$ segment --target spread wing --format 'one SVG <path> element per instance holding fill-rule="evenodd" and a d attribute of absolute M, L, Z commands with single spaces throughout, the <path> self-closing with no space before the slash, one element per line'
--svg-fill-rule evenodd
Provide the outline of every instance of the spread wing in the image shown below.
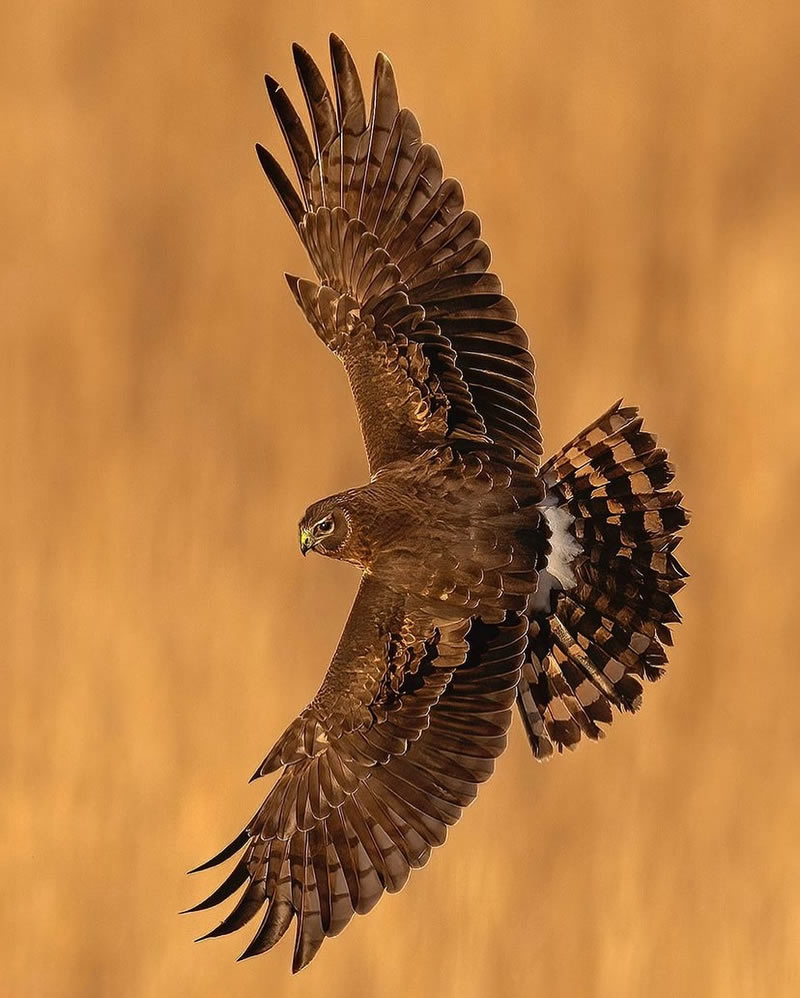
<path fill-rule="evenodd" d="M 463 192 L 457 181 L 445 178 L 437 151 L 424 141 L 413 113 L 400 108 L 391 64 L 383 54 L 377 56 L 369 119 L 354 62 L 341 40 L 331 35 L 335 104 L 317 66 L 300 46 L 294 45 L 295 60 L 311 123 L 311 140 L 283 88 L 267 76 L 267 89 L 295 166 L 297 189 L 271 154 L 257 145 L 262 166 L 297 229 L 318 275 L 318 282 L 287 278 L 298 302 L 316 332 L 344 363 L 356 401 L 371 471 L 454 437 L 484 439 L 510 446 L 536 468 L 542 451 L 534 393 L 533 363 L 523 331 L 497 277 L 488 271 L 491 253 L 481 238 L 479 217 L 464 208 Z"/>
<path fill-rule="evenodd" d="M 257 771 L 256 777 L 283 768 L 273 788 L 246 828 L 228 847 L 198 870 L 213 866 L 244 850 L 226 881 L 193 911 L 217 905 L 245 886 L 235 907 L 209 937 L 233 932 L 264 911 L 258 928 L 242 959 L 271 949 L 296 918 L 294 972 L 310 962 L 326 937 L 338 934 L 355 914 L 370 911 L 384 891 L 399 891 L 412 869 L 422 867 L 492 771 L 495 759 L 504 749 L 526 644 L 527 620 L 512 614 L 495 626 L 465 619 L 436 619 L 366 575 L 318 696 L 282 736 Z"/>

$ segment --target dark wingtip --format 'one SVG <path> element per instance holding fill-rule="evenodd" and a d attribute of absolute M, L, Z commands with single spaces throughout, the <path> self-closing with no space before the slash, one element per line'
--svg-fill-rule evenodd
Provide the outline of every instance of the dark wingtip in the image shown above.
<path fill-rule="evenodd" d="M 249 877 L 246 863 L 242 859 L 218 888 L 209 896 L 192 907 L 181 913 L 192 913 L 213 907 L 230 897 Z"/>
<path fill-rule="evenodd" d="M 267 167 L 265 166 L 265 162 L 269 162 L 270 156 L 268 150 L 258 142 L 256 142 L 254 147 L 260 163 L 265 173 L 267 172 Z"/>
<path fill-rule="evenodd" d="M 304 935 L 298 923 L 298 926 L 292 962 L 292 973 L 295 974 L 304 969 L 313 959 L 319 950 L 325 937 L 313 940 Z"/>
<path fill-rule="evenodd" d="M 264 78 L 266 89 L 271 99 L 280 88 L 280 84 L 272 77 L 266 73 Z"/>
<path fill-rule="evenodd" d="M 303 217 L 305 210 L 299 196 L 280 165 L 272 154 L 259 143 L 255 143 L 255 148 L 261 167 L 293 222 L 297 226 Z"/>
<path fill-rule="evenodd" d="M 363 90 L 356 65 L 348 48 L 339 36 L 333 33 L 330 36 L 330 51 L 337 102 L 339 124 L 343 123 L 352 110 L 357 116 L 353 123 L 357 131 L 365 127 Z"/>
<path fill-rule="evenodd" d="M 304 969 L 312 961 L 315 951 L 309 954 L 305 953 L 295 953 L 292 963 L 292 974 L 295 975 Z"/>
<path fill-rule="evenodd" d="M 249 942 L 247 946 L 236 959 L 236 962 L 240 962 L 261 954 L 262 950 L 258 946 L 259 939 L 257 933 L 255 938 Z"/>
<path fill-rule="evenodd" d="M 298 304 L 301 305 L 301 300 L 299 290 L 300 277 L 286 273 L 284 275 L 290 290 Z M 257 771 L 257 773 L 252 777 L 250 782 L 258 776 L 262 776 L 264 775 L 261 771 L 263 764 L 263 762 Z"/>
<path fill-rule="evenodd" d="M 230 930 L 226 926 L 224 920 L 218 924 L 220 925 L 215 925 L 213 929 L 209 929 L 208 932 L 204 932 L 202 936 L 199 936 L 191 941 L 196 943 L 200 943 L 205 939 L 215 939 L 227 935 Z"/>
<path fill-rule="evenodd" d="M 292 42 L 292 52 L 296 67 L 300 70 L 301 66 L 306 67 L 309 65 L 316 67 L 310 54 L 299 42 Z"/>
<path fill-rule="evenodd" d="M 334 32 L 329 33 L 329 49 L 335 65 L 347 62 L 355 69 L 355 64 L 349 48 L 342 38 Z"/>
<path fill-rule="evenodd" d="M 252 783 L 255 780 L 274 772 L 281 765 L 280 752 L 273 749 L 264 759 L 248 782 Z M 290 289 L 292 287 L 291 281 L 289 282 Z M 300 303 L 300 298 L 298 297 L 298 303 Z"/>
<path fill-rule="evenodd" d="M 340 70 L 344 68 L 348 65 L 354 65 L 351 54 L 346 44 L 341 37 L 332 32 L 329 36 L 329 45 L 332 63 L 335 70 Z"/>
<path fill-rule="evenodd" d="M 391 61 L 387 54 L 382 51 L 379 51 L 376 56 L 375 63 L 375 71 L 376 75 L 380 70 L 387 72 L 394 81 L 394 69 Z"/>
<path fill-rule="evenodd" d="M 193 941 L 198 942 L 206 940 L 206 939 L 215 938 L 225 934 L 225 932 L 220 930 L 225 923 L 221 923 L 201 936 L 195 938 Z"/>
<path fill-rule="evenodd" d="M 240 849 L 244 846 L 250 837 L 246 829 L 245 829 L 213 857 L 207 861 L 186 872 L 189 875 L 209 869 L 220 864 L 232 856 Z"/>

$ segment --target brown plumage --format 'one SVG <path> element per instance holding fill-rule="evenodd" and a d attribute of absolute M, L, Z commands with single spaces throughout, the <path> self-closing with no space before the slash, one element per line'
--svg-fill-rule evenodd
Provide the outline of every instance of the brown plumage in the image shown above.
<path fill-rule="evenodd" d="M 192 910 L 212 907 L 244 887 L 237 904 L 210 936 L 229 933 L 262 914 L 246 957 L 270 949 L 297 920 L 293 970 L 307 965 L 325 939 L 374 906 L 384 890 L 396 892 L 440 844 L 504 749 L 515 699 L 537 758 L 602 734 L 613 709 L 637 710 L 644 682 L 661 676 L 677 612 L 672 598 L 686 578 L 673 553 L 687 518 L 678 492 L 665 490 L 674 473 L 634 409 L 616 404 L 540 468 L 541 438 L 534 394 L 533 362 L 513 307 L 493 274 L 477 216 L 465 209 L 460 184 L 444 177 L 437 152 L 423 141 L 415 117 L 399 105 L 391 63 L 378 55 L 369 114 L 354 63 L 342 41 L 331 36 L 334 98 L 307 52 L 295 45 L 295 60 L 311 123 L 310 138 L 283 89 L 268 77 L 267 89 L 297 174 L 295 186 L 269 152 L 257 146 L 261 163 L 307 250 L 318 280 L 287 278 L 293 295 L 318 336 L 341 359 L 353 390 L 372 476 L 370 483 L 311 505 L 300 523 L 300 547 L 354 563 L 364 574 L 354 606 L 319 693 L 272 747 L 253 778 L 280 771 L 274 786 L 243 832 L 201 870 L 244 852 L 221 887 Z"/>

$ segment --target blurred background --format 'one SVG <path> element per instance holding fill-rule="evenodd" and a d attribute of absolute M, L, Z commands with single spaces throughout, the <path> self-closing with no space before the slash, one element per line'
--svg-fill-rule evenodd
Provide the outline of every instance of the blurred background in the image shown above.
<path fill-rule="evenodd" d="M 800 6 L 694 0 L 426 2 L 130 2 L 3 3 L 0 295 L 0 656 L 1 992 L 16 996 L 517 996 L 791 996 L 800 990 L 800 876 L 796 626 L 800 409 L 797 404 L 800 202 Z M 496 775 L 423 873 L 332 942 L 296 980 L 289 975 L 293 931 L 271 955 L 235 965 L 248 936 L 194 945 L 217 915 L 176 916 L 216 886 L 216 873 L 184 877 L 242 827 L 267 789 L 246 780 L 282 729 L 317 690 L 358 583 L 351 567 L 298 555 L 295 525 L 309 501 L 365 480 L 365 460 L 345 375 L 306 326 L 281 276 L 311 269 L 252 152 L 258 138 L 285 158 L 261 83 L 268 70 L 298 98 L 289 45 L 299 39 L 326 67 L 329 30 L 347 40 L 367 82 L 378 48 L 391 55 L 402 94 L 482 218 L 496 267 L 532 338 L 546 448 L 550 453 L 619 396 L 636 403 L 672 454 L 694 519 L 680 554 L 692 575 L 667 679 L 648 690 L 641 713 L 617 720 L 606 741 L 545 765 L 534 764 L 518 721 Z"/>

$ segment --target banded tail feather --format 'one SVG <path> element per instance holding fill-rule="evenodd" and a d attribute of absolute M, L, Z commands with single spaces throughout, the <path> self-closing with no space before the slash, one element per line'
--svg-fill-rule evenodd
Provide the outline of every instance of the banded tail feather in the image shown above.
<path fill-rule="evenodd" d="M 582 735 L 597 740 L 613 718 L 613 709 L 635 711 L 640 706 L 644 680 L 654 681 L 663 674 L 667 661 L 666 647 L 673 645 L 669 627 L 681 619 L 672 597 L 684 586 L 687 574 L 673 555 L 688 517 L 680 492 L 667 489 L 675 474 L 655 436 L 645 431 L 636 407 L 624 407 L 619 401 L 547 461 L 541 473 L 547 488 L 543 509 L 551 531 L 550 554 L 531 607 L 530 646 L 516 698 L 533 753 L 538 759 L 577 745 Z"/>

